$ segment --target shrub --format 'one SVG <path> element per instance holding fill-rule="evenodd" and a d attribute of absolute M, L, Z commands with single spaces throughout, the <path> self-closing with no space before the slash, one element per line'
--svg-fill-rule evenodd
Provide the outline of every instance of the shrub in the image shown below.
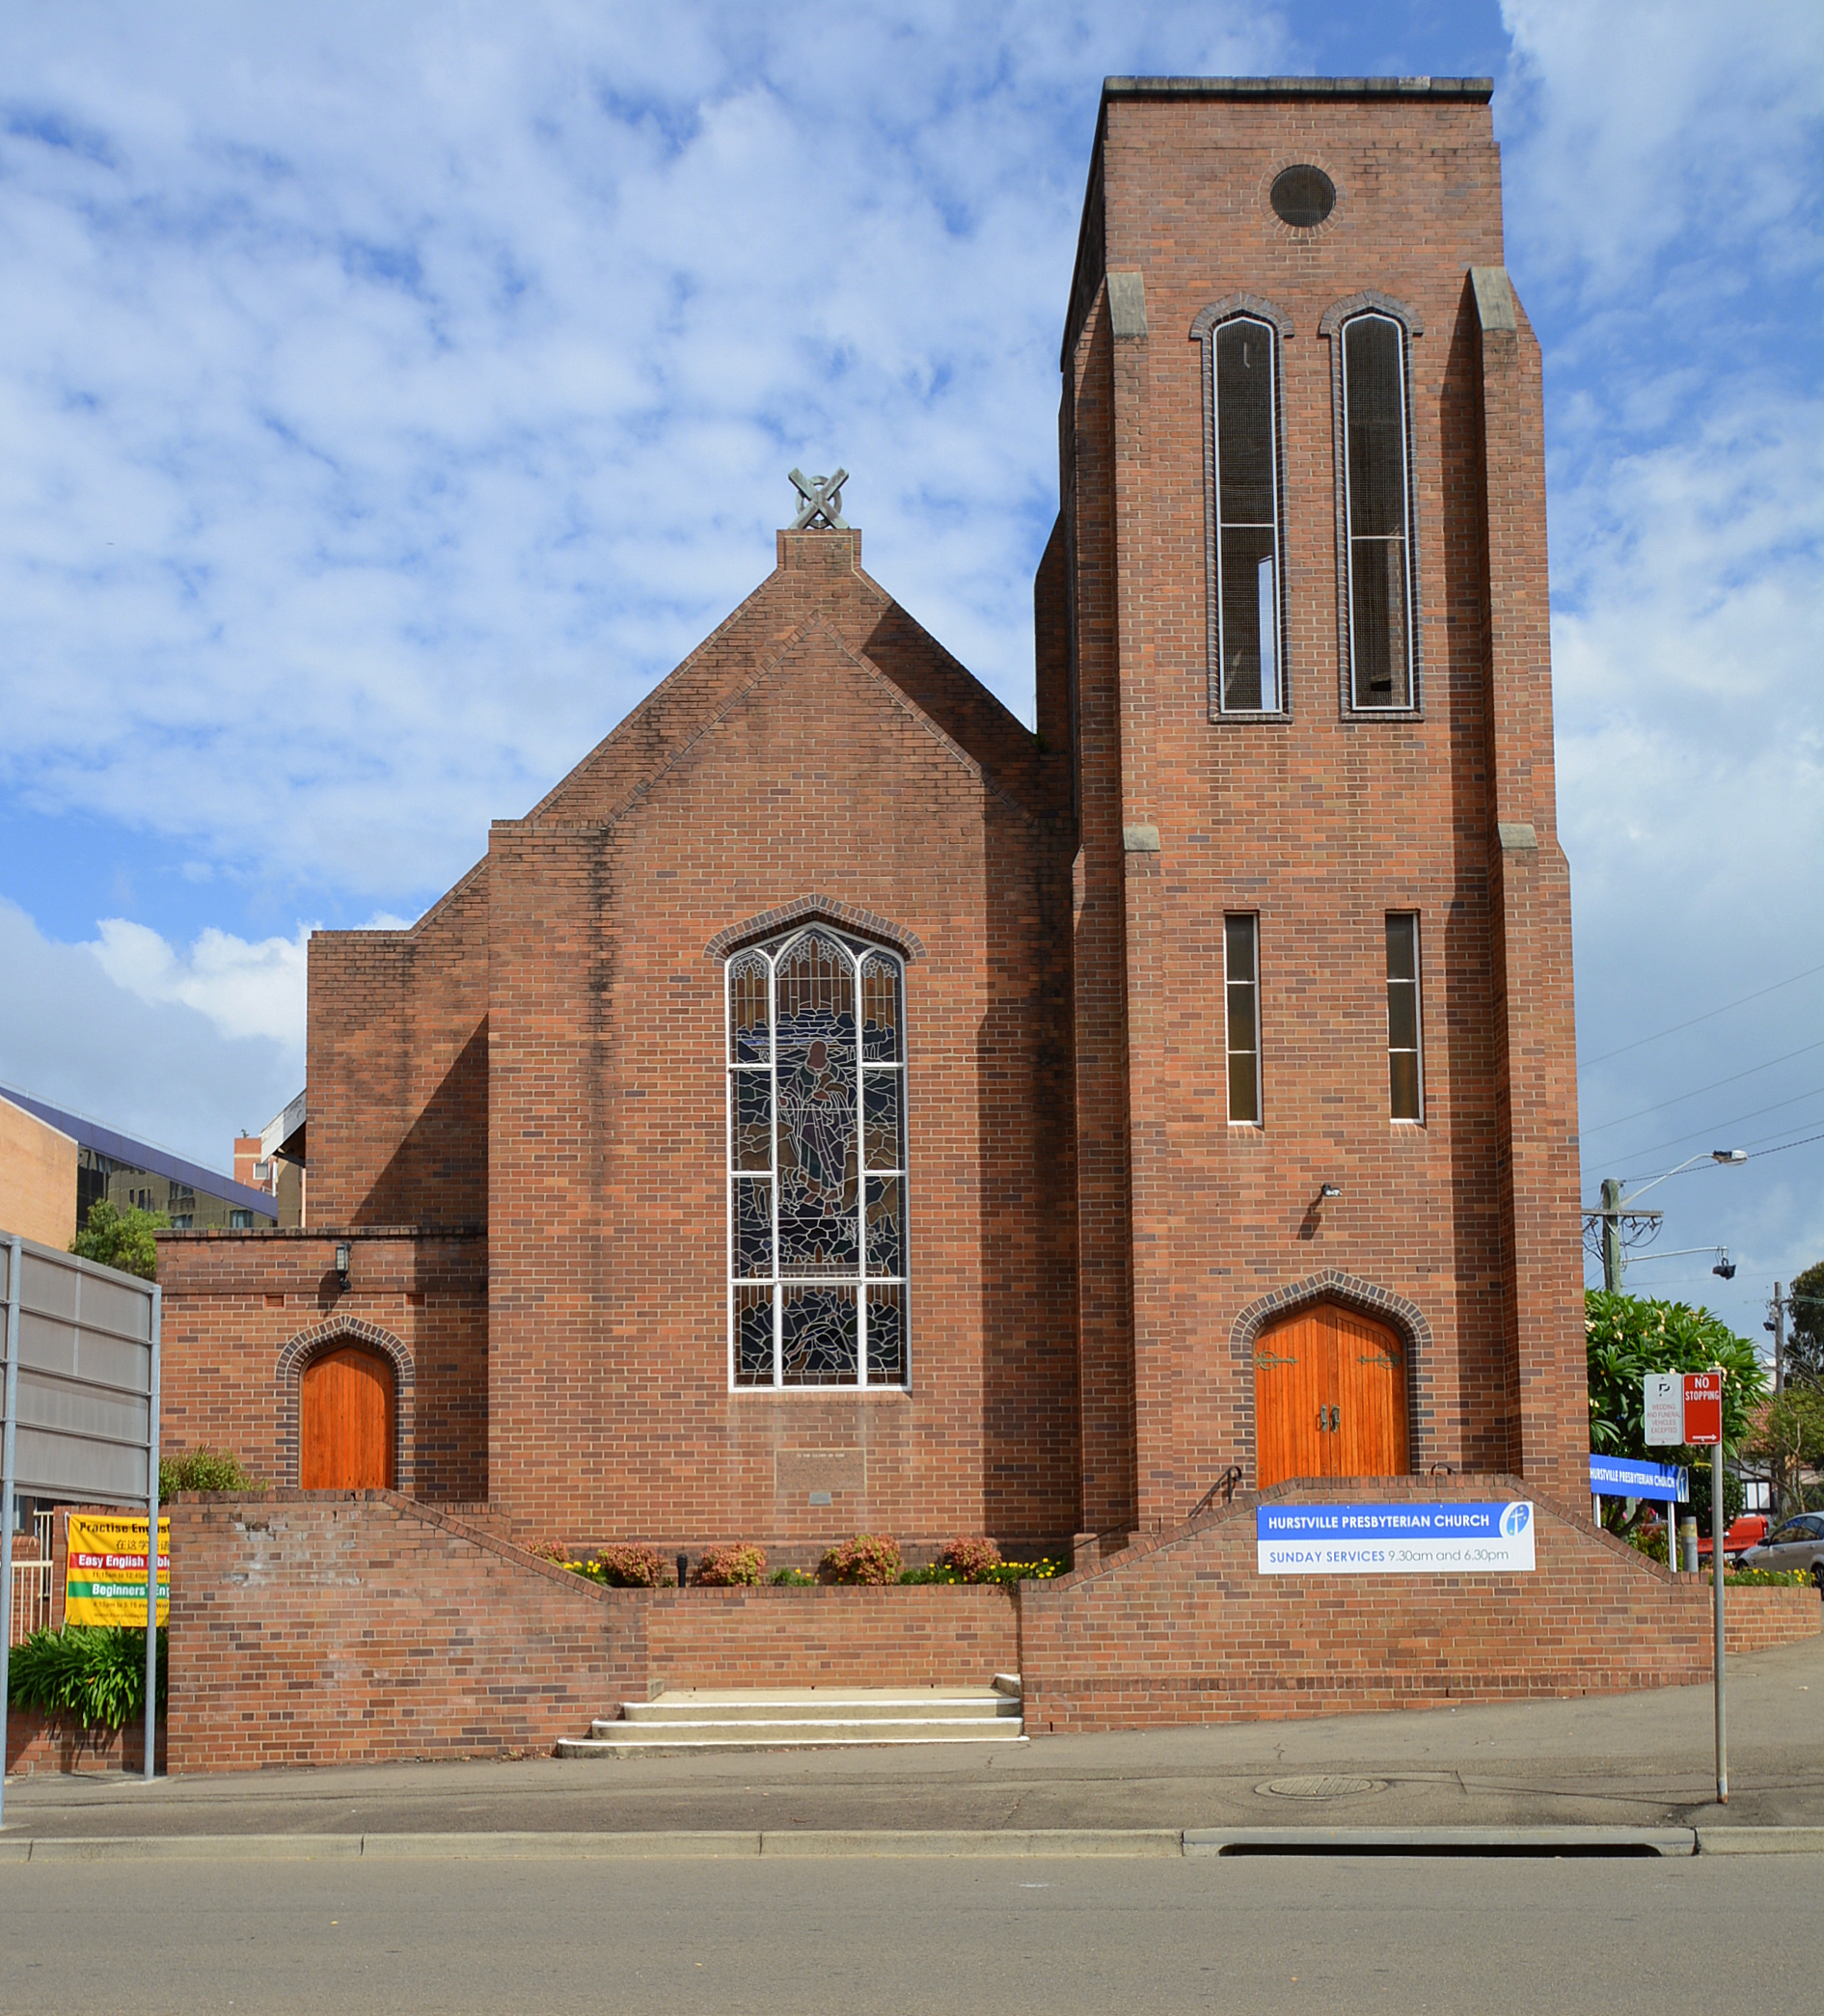
<path fill-rule="evenodd" d="M 620 1543 L 601 1547 L 594 1562 L 584 1565 L 583 1571 L 606 1586 L 623 1588 L 655 1588 L 671 1586 L 675 1578 L 655 1548 L 638 1543 Z"/>
<path fill-rule="evenodd" d="M 1733 1587 L 1792 1587 L 1805 1585 L 1809 1579 L 1803 1570 L 1783 1571 L 1766 1569 L 1743 1568 L 1731 1571 L 1725 1568 L 1725 1590 Z"/>
<path fill-rule="evenodd" d="M 172 1457 L 161 1457 L 159 1467 L 159 1494 L 162 1503 L 181 1491 L 237 1491 L 265 1490 L 268 1485 L 251 1475 L 233 1456 L 202 1445 L 194 1450 Z"/>
<path fill-rule="evenodd" d="M 91 1205 L 84 1225 L 68 1248 L 73 1254 L 153 1281 L 156 1277 L 157 1253 L 153 1233 L 170 1225 L 167 1215 L 130 1206 L 123 1211 L 103 1197 Z"/>
<path fill-rule="evenodd" d="M 735 1543 L 711 1548 L 704 1553 L 697 1564 L 692 1579 L 696 1585 L 704 1587 L 729 1587 L 757 1586 L 765 1578 L 766 1557 L 763 1549 L 750 1544 Z"/>
<path fill-rule="evenodd" d="M 144 1627 L 68 1625 L 60 1631 L 44 1628 L 34 1633 L 10 1652 L 8 1695 L 12 1706 L 69 1715 L 85 1728 L 120 1729 L 144 1716 L 146 1643 Z M 166 1630 L 158 1632 L 158 1705 L 162 1710 L 167 1701 Z"/>
<path fill-rule="evenodd" d="M 861 1535 L 829 1549 L 820 1562 L 819 1578 L 824 1583 L 877 1586 L 895 1583 L 901 1575 L 902 1560 L 896 1541 L 890 1538 Z"/>
<path fill-rule="evenodd" d="M 938 1557 L 938 1565 L 951 1568 L 966 1582 L 978 1582 L 988 1579 L 991 1571 L 1000 1564 L 999 1550 L 991 1539 L 984 1538 L 962 1538 L 949 1541 Z"/>
<path fill-rule="evenodd" d="M 535 1558 L 562 1566 L 569 1566 L 571 1563 L 569 1550 L 557 1540 L 546 1540 L 529 1546 L 528 1551 Z"/>

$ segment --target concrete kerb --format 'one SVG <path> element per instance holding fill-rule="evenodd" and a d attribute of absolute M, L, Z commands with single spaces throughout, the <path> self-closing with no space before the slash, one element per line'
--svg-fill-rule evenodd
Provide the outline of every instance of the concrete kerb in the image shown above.
<path fill-rule="evenodd" d="M 1620 1855 L 1824 1854 L 1824 1826 L 1660 1828 L 1516 1826 L 1393 1829 L 1339 1828 L 993 1830 L 724 1832 L 280 1835 L 0 1839 L 0 1866 L 97 1861 L 519 1861 L 535 1860 L 961 1858 L 967 1859 L 1197 1858 L 1266 1854 L 1533 1856 Z"/>

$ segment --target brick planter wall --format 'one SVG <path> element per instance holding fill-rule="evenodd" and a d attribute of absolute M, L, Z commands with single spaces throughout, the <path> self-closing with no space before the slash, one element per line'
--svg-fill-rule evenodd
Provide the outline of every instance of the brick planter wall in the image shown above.
<path fill-rule="evenodd" d="M 144 1727 L 138 1722 L 124 1730 L 87 1729 L 62 1716 L 49 1717 L 37 1710 L 11 1708 L 7 1718 L 6 1775 L 27 1777 L 39 1772 L 140 1774 L 144 1763 Z M 168 1754 L 168 1726 L 162 1717 L 158 1723 L 157 1760 L 161 1771 L 166 1765 Z"/>
<path fill-rule="evenodd" d="M 1711 1669 L 1711 1593 L 1706 1585 L 1669 1573 L 1566 1509 L 1538 1500 L 1519 1479 L 1477 1477 L 1341 1482 L 1321 1493 L 1302 1484 L 1265 1496 L 1293 1502 L 1387 1502 L 1533 1497 L 1538 1569 L 1517 1575 L 1262 1576 L 1256 1569 L 1255 1494 L 1239 1495 L 1232 1508 L 1050 1584 L 1028 1584 L 1022 1594 L 1023 1682 L 1028 1732 L 1080 1732 L 1605 1693 L 1708 1680 Z M 1810 1588 L 1731 1591 L 1729 1648 L 1745 1651 L 1800 1640 L 1820 1630 L 1819 1597 Z"/>
<path fill-rule="evenodd" d="M 184 1494 L 171 1504 L 174 1589 L 169 1623 L 171 1770 L 177 1772 L 549 1751 L 559 1735 L 581 1733 L 606 1704 L 644 1690 L 643 1608 L 626 1593 L 605 1591 L 532 1557 L 487 1531 L 390 1492 L 334 1493 L 277 1491 L 263 1495 Z"/>
<path fill-rule="evenodd" d="M 996 1586 L 932 1586 L 667 1591 L 648 1596 L 647 1643 L 650 1677 L 672 1687 L 857 1686 L 982 1686 L 997 1672 L 1019 1671 L 1020 1621 L 1018 1597 Z"/>

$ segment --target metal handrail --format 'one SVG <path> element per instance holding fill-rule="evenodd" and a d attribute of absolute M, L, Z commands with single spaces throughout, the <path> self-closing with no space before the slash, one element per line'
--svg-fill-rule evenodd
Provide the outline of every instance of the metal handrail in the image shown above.
<path fill-rule="evenodd" d="M 1193 1509 L 1188 1517 L 1195 1518 L 1210 1508 L 1219 1491 L 1226 1506 L 1232 1504 L 1235 1489 L 1241 1482 L 1243 1473 L 1239 1465 L 1231 1463 Z"/>

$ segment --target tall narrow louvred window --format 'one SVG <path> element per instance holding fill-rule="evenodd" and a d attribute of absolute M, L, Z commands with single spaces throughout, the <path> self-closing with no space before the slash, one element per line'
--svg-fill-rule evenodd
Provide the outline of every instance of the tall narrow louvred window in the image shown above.
<path fill-rule="evenodd" d="M 1424 1118 L 1418 915 L 1409 912 L 1386 914 L 1387 1004 L 1391 1119 L 1418 1123 Z"/>
<path fill-rule="evenodd" d="M 1343 330 L 1343 382 L 1347 470 L 1345 491 L 1348 585 L 1349 662 L 1352 704 L 1358 708 L 1406 708 L 1413 705 L 1409 483 L 1403 329 L 1392 316 L 1368 313 L 1348 319 Z"/>
<path fill-rule="evenodd" d="M 1260 1126 L 1262 1119 L 1258 951 L 1258 919 L 1253 913 L 1229 914 L 1224 918 L 1225 1021 L 1228 1117 L 1231 1123 Z"/>
<path fill-rule="evenodd" d="M 1268 322 L 1238 316 L 1218 325 L 1211 347 L 1217 502 L 1217 617 L 1220 708 L 1223 713 L 1278 712 L 1284 707 L 1280 641 L 1280 541 L 1277 457 L 1275 331 Z"/>
<path fill-rule="evenodd" d="M 898 956 L 821 925 L 738 953 L 727 966 L 730 1295 L 730 1378 L 736 1387 L 903 1385 L 908 1372 L 904 984 Z"/>

